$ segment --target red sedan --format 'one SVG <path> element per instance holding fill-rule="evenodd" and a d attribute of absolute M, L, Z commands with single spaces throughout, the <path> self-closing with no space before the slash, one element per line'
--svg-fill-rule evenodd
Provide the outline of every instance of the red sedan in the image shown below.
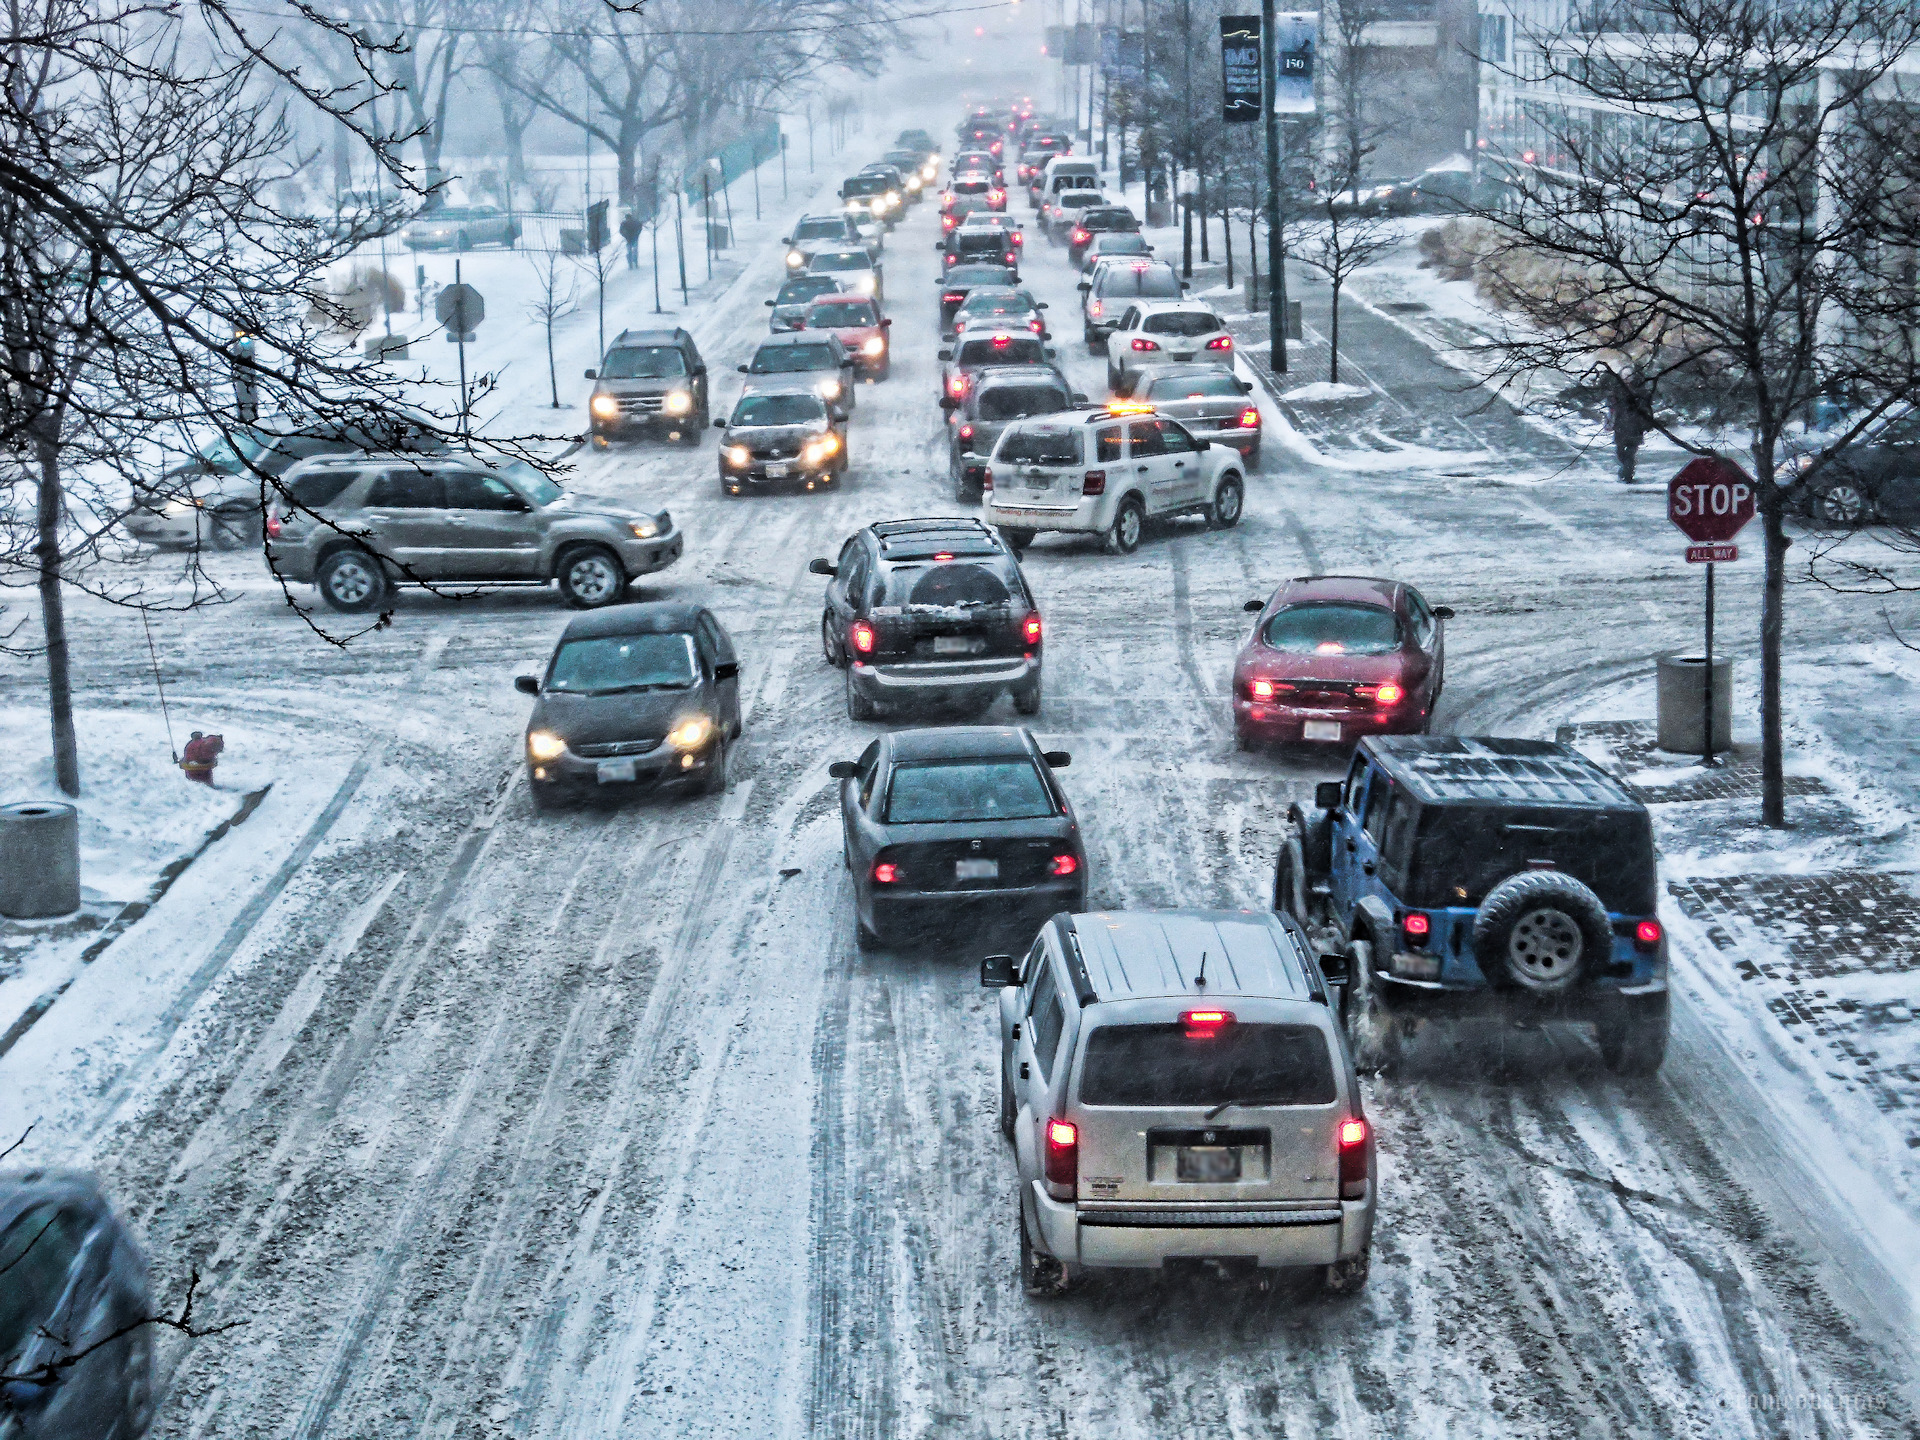
<path fill-rule="evenodd" d="M 1444 681 L 1444 621 L 1454 613 L 1446 606 L 1431 606 L 1414 587 L 1398 581 L 1366 577 L 1322 576 L 1289 580 L 1267 601 L 1249 600 L 1245 608 L 1260 615 L 1235 664 L 1232 701 L 1237 742 L 1243 750 L 1274 741 L 1349 742 L 1367 734 L 1425 733 Z"/>

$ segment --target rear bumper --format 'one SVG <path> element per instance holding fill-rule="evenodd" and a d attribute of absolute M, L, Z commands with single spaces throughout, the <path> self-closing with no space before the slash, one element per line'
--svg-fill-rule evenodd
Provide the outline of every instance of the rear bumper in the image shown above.
<path fill-rule="evenodd" d="M 855 661 L 851 668 L 852 686 L 865 697 L 877 701 L 976 697 L 986 692 L 995 694 L 1033 681 L 1040 675 L 1042 662 L 1038 654 L 1018 657 L 872 665 Z"/>
<path fill-rule="evenodd" d="M 870 924 L 875 931 L 888 936 L 907 937 L 917 931 L 930 933 L 947 929 L 958 919 L 971 929 L 987 924 L 1029 933 L 1057 913 L 1080 913 L 1085 907 L 1085 887 L 1074 879 L 1062 879 L 1032 886 L 946 892 L 938 891 L 893 892 L 874 887 L 870 896 Z"/>
<path fill-rule="evenodd" d="M 1424 1018 L 1474 1018 L 1507 1019 L 1516 1017 L 1574 1022 L 1592 1022 L 1615 1015 L 1622 1006 L 1667 992 L 1667 975 L 1662 967 L 1650 978 L 1593 978 L 1563 994 L 1541 997 L 1510 988 L 1444 986 L 1436 982 L 1411 980 L 1386 974 L 1375 974 L 1382 987 L 1381 997 L 1393 1012 Z"/>
<path fill-rule="evenodd" d="M 1105 497 L 1084 497 L 1072 506 L 1025 505 L 1001 499 L 1004 493 L 996 479 L 996 487 L 985 501 L 983 519 L 990 525 L 1034 531 L 1101 533 L 1107 529 L 1112 518 L 1101 510 Z"/>
<path fill-rule="evenodd" d="M 1341 725 L 1340 739 L 1306 743 L 1348 743 L 1363 736 L 1418 733 L 1422 716 L 1418 710 L 1401 704 L 1388 711 L 1315 709 L 1258 703 L 1236 696 L 1233 705 L 1236 728 L 1243 733 L 1267 742 L 1306 742 L 1304 727 L 1307 722 L 1332 722 Z"/>
<path fill-rule="evenodd" d="M 1223 1204 L 1215 1206 L 1114 1205 L 1104 1208 L 1053 1200 L 1037 1181 L 1029 1186 L 1035 1212 L 1038 1247 L 1056 1258 L 1092 1268 L 1159 1268 L 1170 1260 L 1249 1260 L 1263 1268 L 1322 1266 L 1361 1253 L 1370 1241 L 1374 1215 L 1374 1199 L 1331 1201 L 1300 1208 Z"/>

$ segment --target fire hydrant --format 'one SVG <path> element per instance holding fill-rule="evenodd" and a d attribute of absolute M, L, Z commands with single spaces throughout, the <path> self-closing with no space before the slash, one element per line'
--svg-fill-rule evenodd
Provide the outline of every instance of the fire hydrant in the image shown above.
<path fill-rule="evenodd" d="M 224 749 L 224 738 L 219 734 L 207 735 L 195 730 L 183 750 L 180 766 L 190 780 L 211 785 L 218 757 Z"/>

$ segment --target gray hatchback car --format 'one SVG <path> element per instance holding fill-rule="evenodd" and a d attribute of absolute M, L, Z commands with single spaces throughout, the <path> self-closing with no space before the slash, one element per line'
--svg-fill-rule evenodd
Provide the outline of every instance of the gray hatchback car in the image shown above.
<path fill-rule="evenodd" d="M 1084 1270 L 1202 1262 L 1217 1270 L 1291 1267 L 1317 1270 L 1326 1289 L 1340 1294 L 1357 1290 L 1366 1280 L 1378 1194 L 1373 1139 L 1330 987 L 1299 925 L 1285 917 L 1254 911 L 1169 910 L 1057 915 L 1043 927 L 1024 960 L 990 955 L 981 964 L 982 985 L 999 990 L 1000 1129 L 1015 1149 L 1021 1280 L 1030 1296 L 1064 1294 Z"/>
<path fill-rule="evenodd" d="M 314 584 L 329 607 L 350 613 L 382 609 L 396 584 L 554 584 L 576 609 L 619 603 L 633 577 L 662 569 L 679 559 L 684 540 L 667 511 L 632 510 L 573 495 L 523 460 L 478 448 L 470 453 L 438 457 L 397 454 L 313 459 L 289 470 L 267 522 L 266 558 L 270 571 L 282 581 Z"/>

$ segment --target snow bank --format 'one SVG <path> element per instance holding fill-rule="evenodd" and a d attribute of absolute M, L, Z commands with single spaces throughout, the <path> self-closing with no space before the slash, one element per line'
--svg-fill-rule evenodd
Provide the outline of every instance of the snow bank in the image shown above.
<path fill-rule="evenodd" d="M 1281 396 L 1282 400 L 1292 403 L 1305 403 L 1326 402 L 1369 397 L 1374 393 L 1369 387 L 1335 382 L 1314 382 L 1288 391 Z"/>

